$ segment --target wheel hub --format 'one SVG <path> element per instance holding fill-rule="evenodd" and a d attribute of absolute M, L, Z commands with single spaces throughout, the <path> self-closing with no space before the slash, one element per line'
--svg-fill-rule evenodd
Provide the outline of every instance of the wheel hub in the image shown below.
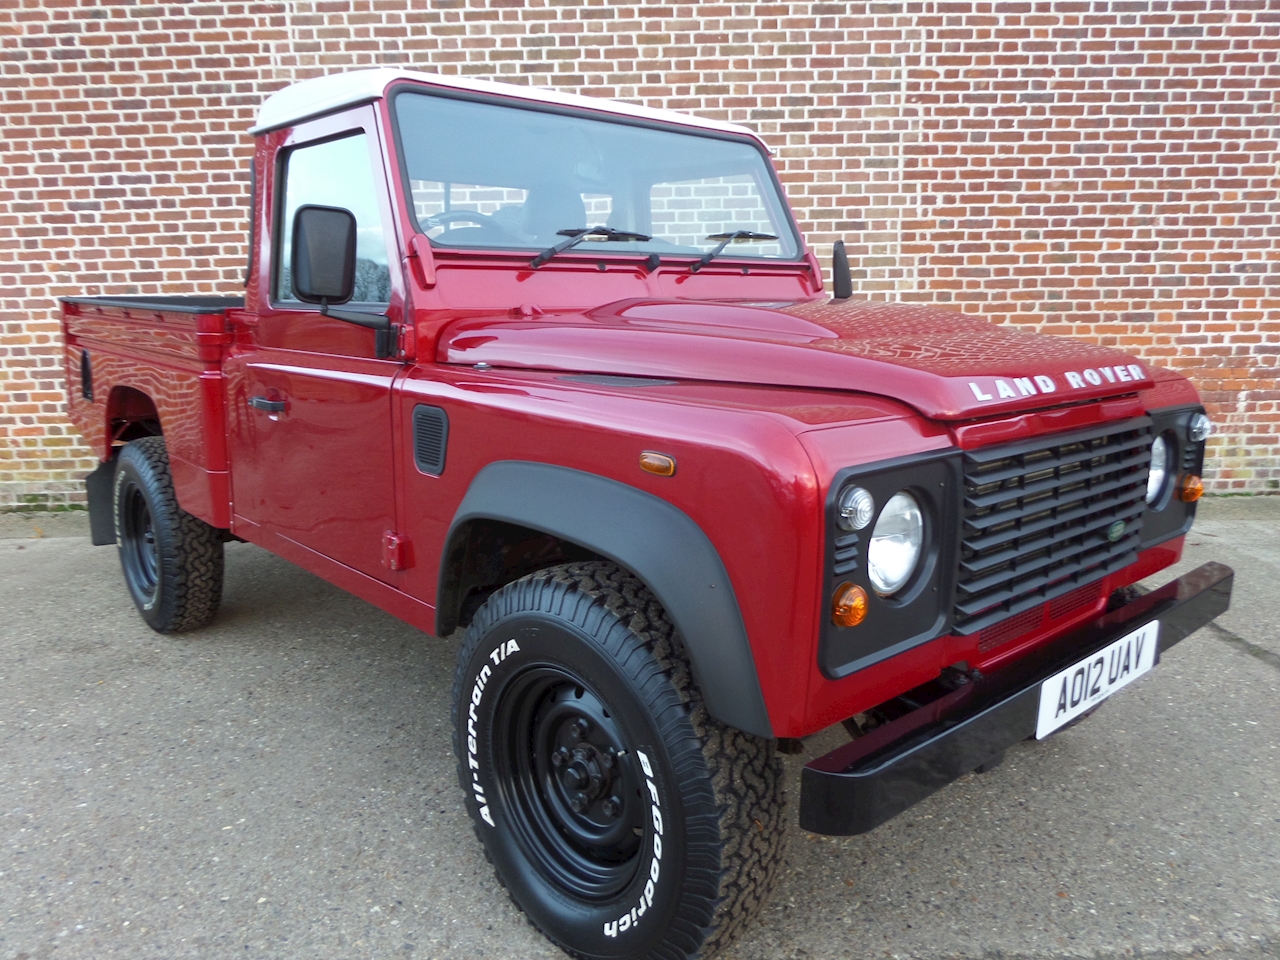
<path fill-rule="evenodd" d="M 634 873 L 643 824 L 639 791 L 642 781 L 624 733 L 598 696 L 562 669 L 547 667 L 533 669 L 508 686 L 503 710 L 510 748 L 505 760 L 514 768 L 514 798 L 530 841 L 543 850 L 538 859 L 551 867 L 561 885 L 590 898 L 608 896 L 623 886 Z"/>
<path fill-rule="evenodd" d="M 560 707 L 544 719 L 551 738 L 550 764 L 553 771 L 552 782 L 561 802 L 580 820 L 574 832 L 594 834 L 617 819 L 626 806 L 619 793 L 617 730 L 611 722 L 592 722 L 607 719 L 607 713 L 596 698 L 575 686 L 571 696 L 560 701 Z"/>
<path fill-rule="evenodd" d="M 154 526 L 149 506 L 141 489 L 130 480 L 122 489 L 121 503 L 122 539 L 120 546 L 123 556 L 126 576 L 135 590 L 145 599 L 154 595 L 157 586 L 159 561 Z"/>
<path fill-rule="evenodd" d="M 571 751 L 562 745 L 552 755 L 552 764 L 561 770 L 557 778 L 571 808 L 575 813 L 584 814 L 598 801 L 612 794 L 614 786 L 615 754 L 607 752 L 602 752 L 590 743 L 581 743 Z M 611 811 L 604 809 L 606 805 L 602 804 L 600 812 L 610 818 L 616 817 L 622 806 L 616 797 L 613 803 L 607 805 Z"/>

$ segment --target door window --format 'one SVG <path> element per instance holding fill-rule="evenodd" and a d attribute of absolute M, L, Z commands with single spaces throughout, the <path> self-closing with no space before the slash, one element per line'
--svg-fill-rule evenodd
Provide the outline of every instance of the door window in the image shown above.
<path fill-rule="evenodd" d="M 354 302 L 389 303 L 391 286 L 387 248 L 366 134 L 356 134 L 294 149 L 286 157 L 284 167 L 284 200 L 278 234 L 276 300 L 297 302 L 292 287 L 289 270 L 294 215 L 300 206 L 310 204 L 345 208 L 355 216 L 357 224 L 357 254 Z"/>

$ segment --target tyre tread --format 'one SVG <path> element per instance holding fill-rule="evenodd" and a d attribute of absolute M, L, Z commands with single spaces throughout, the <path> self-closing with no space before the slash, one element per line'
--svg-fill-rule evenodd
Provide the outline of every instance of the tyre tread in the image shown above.
<path fill-rule="evenodd" d="M 174 555 L 168 558 L 172 568 L 165 577 L 164 588 L 169 595 L 158 618 L 147 622 L 160 633 L 177 633 L 195 630 L 207 625 L 214 617 L 220 604 L 224 574 L 224 552 L 221 531 L 185 511 L 179 506 L 174 489 L 167 451 L 163 437 L 153 436 L 129 442 L 121 456 L 139 461 L 139 468 L 150 473 L 149 495 L 156 501 L 150 505 L 154 516 L 163 510 L 172 531 L 176 547 Z"/>
<path fill-rule="evenodd" d="M 671 752 L 678 779 L 710 786 L 685 803 L 688 836 L 695 846 L 715 853 L 688 864 L 686 901 L 673 919 L 672 932 L 659 955 L 676 958 L 709 957 L 726 947 L 759 910 L 781 877 L 785 851 L 784 768 L 774 743 L 727 726 L 710 717 L 697 688 L 681 638 L 663 608 L 641 580 L 613 563 L 585 560 L 539 570 L 497 591 L 479 611 L 465 637 L 453 690 L 455 742 L 458 735 L 457 708 L 462 691 L 463 671 L 492 623 L 508 615 L 534 608 L 535 597 L 553 601 L 542 608 L 584 626 L 615 658 L 652 710 L 668 746 L 691 734 L 694 740 Z M 473 824 L 483 849 L 483 833 Z"/>

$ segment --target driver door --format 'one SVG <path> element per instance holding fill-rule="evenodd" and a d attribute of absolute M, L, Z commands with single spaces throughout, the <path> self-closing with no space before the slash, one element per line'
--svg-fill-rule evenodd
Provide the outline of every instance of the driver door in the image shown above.
<path fill-rule="evenodd" d="M 391 390 L 403 362 L 376 358 L 374 331 L 320 314 L 316 306 L 300 302 L 293 291 L 289 271 L 293 216 L 299 205 L 317 204 L 351 210 L 357 221 L 356 289 L 350 308 L 380 314 L 403 304 L 402 280 L 389 265 L 397 263 L 393 222 L 373 109 L 365 107 L 296 126 L 278 154 L 273 189 L 266 199 L 273 212 L 273 269 L 263 285 L 262 308 L 226 365 L 235 523 L 257 526 L 259 535 L 278 536 L 375 578 L 390 582 L 394 574 L 381 562 L 383 533 L 395 530 Z"/>

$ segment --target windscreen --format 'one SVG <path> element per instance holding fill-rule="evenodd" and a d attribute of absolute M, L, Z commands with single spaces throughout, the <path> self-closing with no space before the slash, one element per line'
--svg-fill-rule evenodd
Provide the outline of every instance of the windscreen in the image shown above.
<path fill-rule="evenodd" d="M 737 234 L 721 257 L 793 259 L 799 255 L 795 231 L 761 151 L 749 142 L 545 111 L 404 91 L 395 98 L 395 112 L 417 227 L 439 247 L 543 250 L 588 227 L 604 227 L 650 239 L 586 240 L 575 249 L 624 253 L 701 256 L 718 246 L 731 234 Z"/>

